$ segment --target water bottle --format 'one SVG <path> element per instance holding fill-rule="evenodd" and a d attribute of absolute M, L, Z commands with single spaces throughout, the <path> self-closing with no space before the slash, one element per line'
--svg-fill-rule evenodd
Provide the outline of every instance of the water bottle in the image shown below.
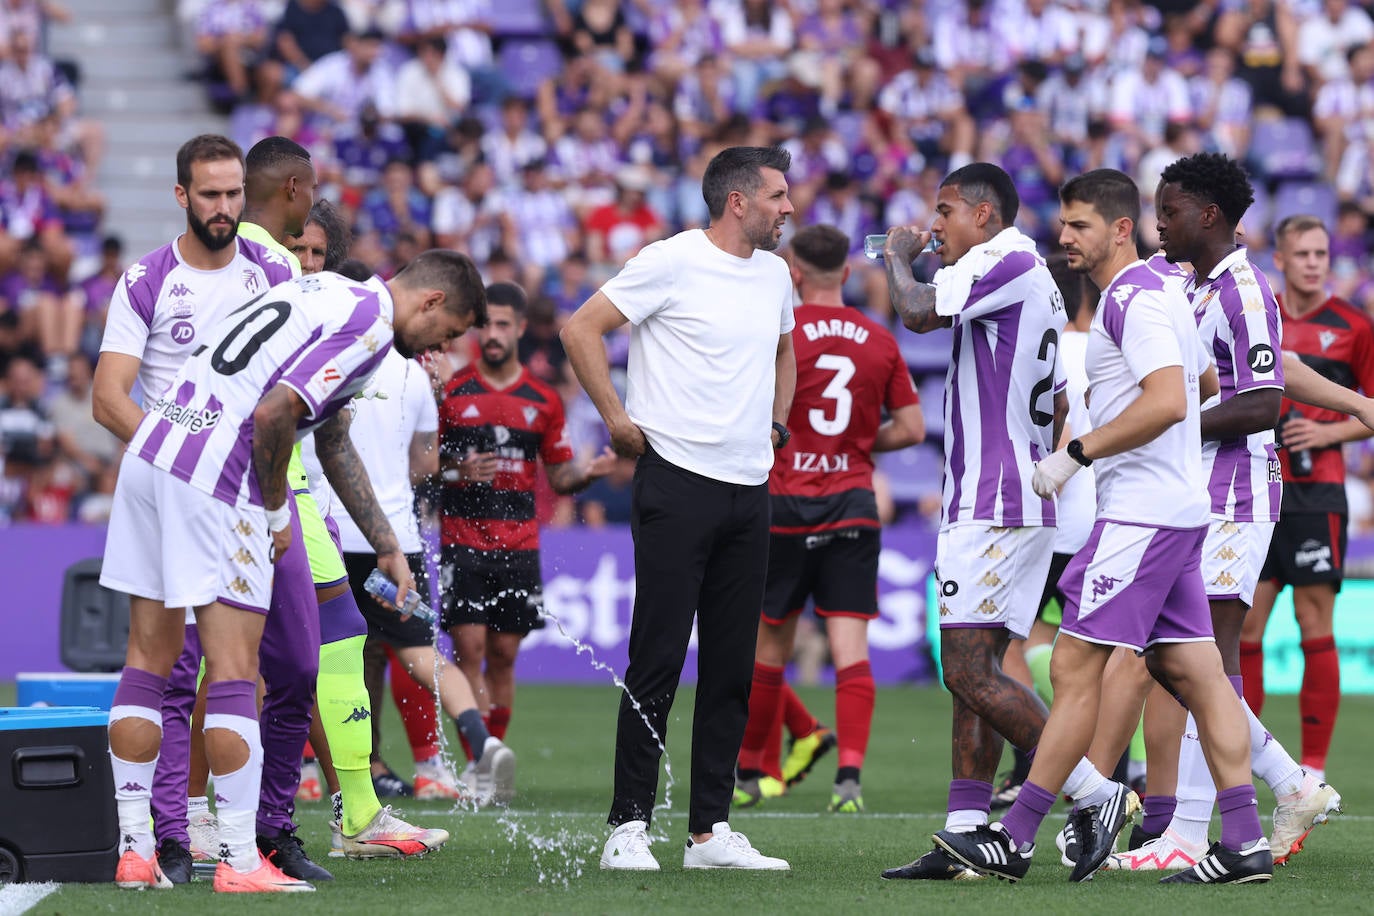
<path fill-rule="evenodd" d="M 365 590 L 373 596 L 394 604 L 399 587 L 378 568 L 374 568 L 366 580 L 364 586 Z M 412 588 L 407 591 L 407 597 L 404 603 L 403 611 L 430 623 L 434 623 L 437 618 L 433 611 L 421 598 L 417 590 Z"/>
<path fill-rule="evenodd" d="M 1289 450 L 1289 462 L 1290 470 L 1294 476 L 1303 477 L 1311 476 L 1313 469 L 1313 461 L 1310 449 Z M 1302 416 L 1301 412 L 1295 408 L 1290 408 L 1283 421 L 1285 425 L 1294 418 Z"/>
<path fill-rule="evenodd" d="M 870 260 L 879 261 L 883 259 L 887 234 L 871 234 L 864 237 L 864 256 Z M 921 251 L 920 254 L 933 253 L 939 250 L 942 244 L 939 240 L 932 238 Z"/>

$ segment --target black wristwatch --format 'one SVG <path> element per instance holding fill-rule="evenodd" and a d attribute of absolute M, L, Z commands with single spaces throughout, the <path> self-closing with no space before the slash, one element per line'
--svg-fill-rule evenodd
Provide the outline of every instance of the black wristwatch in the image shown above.
<path fill-rule="evenodd" d="M 1089 467 L 1093 464 L 1093 460 L 1085 456 L 1083 452 L 1083 446 L 1080 440 L 1075 438 L 1069 442 L 1066 448 L 1068 455 L 1084 468 Z"/>
<path fill-rule="evenodd" d="M 778 433 L 778 441 L 774 447 L 776 449 L 781 449 L 785 447 L 790 440 L 791 436 L 790 430 L 783 424 L 778 422 L 772 422 L 772 429 Z"/>

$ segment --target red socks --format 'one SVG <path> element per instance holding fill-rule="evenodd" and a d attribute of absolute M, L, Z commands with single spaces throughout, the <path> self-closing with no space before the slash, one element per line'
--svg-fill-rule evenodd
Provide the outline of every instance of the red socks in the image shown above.
<path fill-rule="evenodd" d="M 487 717 L 487 725 L 489 733 L 503 742 L 512 716 L 512 708 L 493 705 L 490 709 Z"/>
<path fill-rule="evenodd" d="M 1257 718 L 1261 714 L 1265 698 L 1263 664 L 1263 643 L 1242 641 L 1239 645 L 1239 658 L 1241 674 L 1243 679 L 1243 697 Z"/>
<path fill-rule="evenodd" d="M 780 739 L 778 735 L 783 708 L 782 695 L 785 686 L 783 678 L 784 669 L 755 662 L 749 705 L 749 716 L 738 757 L 738 765 L 741 770 L 761 771 L 774 776 L 780 775 Z M 768 767 L 770 755 L 772 767 Z"/>
<path fill-rule="evenodd" d="M 405 667 L 393 653 L 388 652 L 390 664 L 390 679 L 392 695 L 402 718 L 414 760 L 428 760 L 438 753 L 437 717 L 435 709 L 436 699 L 408 673 Z"/>
<path fill-rule="evenodd" d="M 819 721 L 809 711 L 790 686 L 784 683 L 782 695 L 783 707 L 783 720 L 791 737 L 797 739 L 809 736 L 819 725 Z"/>
<path fill-rule="evenodd" d="M 869 740 L 875 701 L 875 686 L 869 661 L 865 660 L 836 671 L 836 730 L 838 742 L 838 767 L 862 768 Z"/>
<path fill-rule="evenodd" d="M 1334 637 L 1325 637 L 1301 642 L 1305 658 L 1304 674 L 1299 697 L 1299 706 L 1301 721 L 1301 762 L 1303 766 L 1324 770 L 1341 697 L 1339 662 Z"/>

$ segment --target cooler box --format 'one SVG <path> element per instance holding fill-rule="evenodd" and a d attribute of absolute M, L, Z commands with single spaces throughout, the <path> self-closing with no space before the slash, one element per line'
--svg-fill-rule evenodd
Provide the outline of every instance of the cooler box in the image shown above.
<path fill-rule="evenodd" d="M 0 708 L 0 825 L 0 884 L 19 882 L 113 882 L 119 837 L 107 736 L 108 712 L 90 707 L 69 708 Z"/>
<path fill-rule="evenodd" d="M 116 673 L 82 673 L 62 672 L 22 673 L 16 674 L 17 690 L 16 704 L 20 707 L 94 707 L 108 711 L 111 706 L 120 675 Z"/>

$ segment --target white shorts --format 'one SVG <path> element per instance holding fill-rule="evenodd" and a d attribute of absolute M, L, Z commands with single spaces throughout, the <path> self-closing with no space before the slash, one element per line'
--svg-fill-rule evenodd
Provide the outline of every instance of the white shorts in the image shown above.
<path fill-rule="evenodd" d="M 1042 526 L 1002 528 L 988 526 L 984 523 L 971 523 L 942 529 L 938 534 L 935 569 L 939 594 L 940 628 L 1006 628 L 1014 637 L 1025 638 L 1037 615 L 1052 557 L 1056 529 Z"/>
<path fill-rule="evenodd" d="M 172 607 L 200 607 L 215 602 L 265 614 L 270 604 L 273 574 L 269 553 L 271 543 L 263 508 L 231 506 L 158 469 L 135 455 L 127 454 L 121 464 L 112 505 L 100 582 L 103 586 L 135 596 L 152 599 Z"/>
<path fill-rule="evenodd" d="M 1260 573 L 1266 559 L 1275 526 L 1274 522 L 1235 522 L 1213 519 L 1209 525 L 1203 548 L 1202 571 L 1209 600 L 1241 599 L 1247 606 L 1252 604 Z"/>

